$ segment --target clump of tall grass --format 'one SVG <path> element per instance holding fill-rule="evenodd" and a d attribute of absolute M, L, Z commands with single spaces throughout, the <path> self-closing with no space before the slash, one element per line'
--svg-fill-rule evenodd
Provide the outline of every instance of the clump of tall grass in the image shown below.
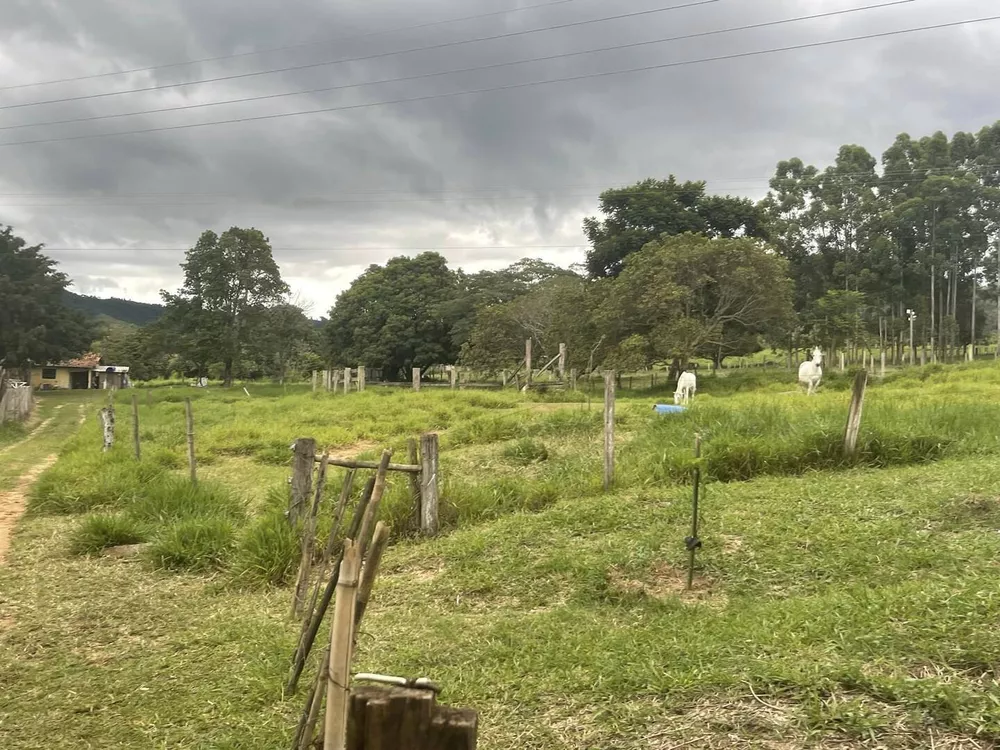
<path fill-rule="evenodd" d="M 518 465 L 527 465 L 548 460 L 550 452 L 544 442 L 526 437 L 505 445 L 500 453 L 504 458 Z"/>
<path fill-rule="evenodd" d="M 63 455 L 57 463 L 40 477 L 29 494 L 28 512 L 39 514 L 61 514 L 84 513 L 97 508 L 123 508 L 148 488 L 166 479 L 166 470 L 160 465 L 148 462 L 136 462 L 125 450 L 117 450 L 106 453 L 90 453 L 76 449 Z"/>
<path fill-rule="evenodd" d="M 217 517 L 213 518 L 188 518 L 177 521 L 162 529 L 155 537 L 147 553 L 154 567 L 175 571 L 202 572 L 223 568 L 235 546 L 236 530 L 232 520 Z"/>
<path fill-rule="evenodd" d="M 107 548 L 145 542 L 148 537 L 148 529 L 138 521 L 123 514 L 92 514 L 84 518 L 70 535 L 70 552 L 75 555 L 95 555 Z"/>
<path fill-rule="evenodd" d="M 175 476 L 165 476 L 157 482 L 146 485 L 126 507 L 126 512 L 132 517 L 145 522 L 162 523 L 186 519 L 224 519 L 236 523 L 244 521 L 246 516 L 245 506 L 238 498 L 221 486 L 211 483 L 192 484 L 188 479 Z"/>
<path fill-rule="evenodd" d="M 296 572 L 300 556 L 300 542 L 295 531 L 281 512 L 269 509 L 250 523 L 239 539 L 233 560 L 232 571 L 235 578 L 240 584 L 280 586 L 288 582 Z"/>

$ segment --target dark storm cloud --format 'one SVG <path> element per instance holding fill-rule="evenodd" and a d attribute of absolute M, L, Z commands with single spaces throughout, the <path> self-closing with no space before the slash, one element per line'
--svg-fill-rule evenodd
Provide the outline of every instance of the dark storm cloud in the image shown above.
<path fill-rule="evenodd" d="M 842 143 L 860 142 L 878 156 L 898 132 L 973 130 L 1000 118 L 990 87 L 998 72 L 994 55 L 1000 23 L 791 52 L 505 91 L 211 127 L 0 148 L 0 192 L 33 194 L 0 196 L 0 217 L 32 241 L 45 241 L 82 290 L 154 298 L 158 289 L 178 284 L 180 254 L 153 250 L 62 250 L 58 248 L 177 248 L 189 246 L 203 229 L 253 224 L 269 235 L 289 281 L 324 311 L 353 275 L 395 253 L 381 249 L 513 245 L 583 245 L 579 220 L 594 209 L 599 189 L 652 175 L 709 179 L 714 190 L 760 196 L 777 160 L 795 155 L 823 165 Z M 310 42 L 313 46 L 113 77 L 2 91 L 0 105 L 78 96 L 364 56 L 667 6 L 670 0 L 575 0 L 517 13 L 380 35 L 375 32 L 516 7 L 514 1 L 476 0 L 275 3 L 263 0 L 178 0 L 139 4 L 126 0 L 7 0 L 0 37 L 0 86 L 134 68 Z M 877 0 L 723 0 L 709 5 L 498 40 L 206 84 L 0 111 L 0 127 L 152 109 L 388 79 L 559 54 L 865 5 Z M 818 21 L 494 69 L 246 103 L 90 122 L 0 131 L 1 142 L 160 127 L 410 98 L 695 59 L 996 14 L 993 0 L 917 0 L 906 5 Z M 580 258 L 579 250 L 448 250 L 449 260 L 475 270 L 538 254 L 567 264 Z"/>

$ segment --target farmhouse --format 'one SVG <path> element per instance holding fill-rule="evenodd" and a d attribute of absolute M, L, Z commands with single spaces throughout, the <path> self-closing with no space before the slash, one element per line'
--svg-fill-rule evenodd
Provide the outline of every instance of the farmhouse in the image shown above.
<path fill-rule="evenodd" d="M 102 365 L 100 354 L 88 353 L 78 358 L 34 368 L 31 373 L 31 386 L 35 389 L 47 390 L 54 389 L 92 389 L 121 388 L 129 386 L 128 367 L 109 365 Z"/>

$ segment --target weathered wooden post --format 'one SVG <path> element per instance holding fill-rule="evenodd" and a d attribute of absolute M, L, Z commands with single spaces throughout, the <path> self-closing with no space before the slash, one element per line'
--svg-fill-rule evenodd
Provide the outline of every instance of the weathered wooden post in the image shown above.
<path fill-rule="evenodd" d="M 570 386 L 571 390 L 576 391 L 578 387 L 578 372 L 576 368 L 572 368 L 570 371 Z"/>
<path fill-rule="evenodd" d="M 313 393 L 317 392 L 318 386 L 318 374 L 319 374 L 317 370 L 312 370 L 312 380 L 311 384 Z"/>
<path fill-rule="evenodd" d="M 884 378 L 886 371 L 886 352 L 882 348 L 880 358 L 880 377 Z"/>
<path fill-rule="evenodd" d="M 430 536 L 436 535 L 439 529 L 438 435 L 434 433 L 424 433 L 420 439 L 421 467 L 421 533 Z"/>
<path fill-rule="evenodd" d="M 414 528 L 421 529 L 422 508 L 421 503 L 421 485 L 420 476 L 416 473 L 410 472 L 408 476 L 412 506 L 414 510 Z M 416 438 L 409 438 L 407 442 L 407 451 L 408 461 L 410 465 L 421 466 L 419 456 L 417 442 Z"/>
<path fill-rule="evenodd" d="M 332 623 L 327 683 L 327 701 L 325 718 L 324 745 L 325 750 L 346 750 L 347 721 L 350 687 L 350 667 L 352 659 L 353 627 L 355 617 L 360 561 L 359 550 L 352 540 L 348 539 L 344 541 L 344 554 L 336 590 L 336 597 Z"/>
<path fill-rule="evenodd" d="M 614 427 L 616 374 L 614 370 L 604 372 L 604 450 L 603 455 L 604 471 L 603 475 L 605 491 L 610 491 L 613 485 L 614 477 Z"/>
<path fill-rule="evenodd" d="M 527 390 L 530 388 L 532 380 L 532 339 L 529 338 L 525 340 L 525 360 L 526 372 L 524 389 Z"/>
<path fill-rule="evenodd" d="M 861 423 L 863 403 L 867 382 L 867 371 L 863 369 L 857 373 L 852 392 L 852 396 L 847 423 L 845 431 L 844 446 L 845 455 L 853 457 L 856 453 L 858 435 Z"/>
<path fill-rule="evenodd" d="M 456 389 L 457 383 L 457 369 L 455 365 L 450 365 L 448 369 L 449 373 L 449 385 L 451 390 Z"/>
<path fill-rule="evenodd" d="M 501 384 L 502 388 L 506 388 L 508 381 L 508 371 L 505 369 L 501 371 Z"/>
<path fill-rule="evenodd" d="M 412 378 L 412 383 L 413 391 L 419 392 L 421 388 L 421 368 L 417 367 L 413 367 L 411 372 Z"/>
<path fill-rule="evenodd" d="M 843 351 L 838 351 L 839 365 L 839 369 L 842 374 L 845 370 L 845 356 Z"/>
<path fill-rule="evenodd" d="M 292 447 L 293 452 L 291 486 L 291 495 L 287 514 L 289 522 L 294 527 L 298 526 L 300 515 L 308 509 L 308 504 L 312 491 L 312 476 L 315 463 L 316 441 L 312 438 L 299 438 L 294 443 Z"/>
<path fill-rule="evenodd" d="M 195 449 L 195 437 L 192 404 L 190 398 L 185 398 L 186 425 L 186 431 L 188 458 L 190 477 L 192 484 L 197 484 L 197 479 Z"/>
<path fill-rule="evenodd" d="M 559 356 L 557 368 L 558 376 L 561 381 L 565 382 L 566 373 L 566 369 L 567 347 L 565 343 L 559 343 Z"/>
<path fill-rule="evenodd" d="M 346 366 L 343 370 L 343 391 L 345 395 L 349 393 L 351 388 L 351 368 Z"/>
<path fill-rule="evenodd" d="M 103 445 L 102 452 L 107 452 L 113 447 L 115 432 L 115 416 L 113 406 L 102 408 L 99 412 L 99 419 L 102 426 Z"/>
<path fill-rule="evenodd" d="M 307 512 L 300 539 L 300 546 L 301 552 L 299 569 L 293 596 L 291 615 L 292 619 L 298 619 L 304 615 L 311 616 L 311 612 L 304 612 L 312 571 L 312 565 L 314 554 L 318 513 L 325 488 L 329 455 L 325 452 L 320 460 L 317 473 L 314 497 L 311 507 L 303 506 L 302 510 Z"/>
<path fill-rule="evenodd" d="M 141 458 L 139 424 L 139 418 L 138 399 L 137 394 L 133 393 L 132 396 L 132 419 L 134 451 L 136 460 L 141 460 Z"/>
<path fill-rule="evenodd" d="M 332 393 L 336 393 L 339 385 L 340 379 L 340 371 L 336 369 L 330 370 L 330 377 L 331 385 L 330 389 Z"/>
<path fill-rule="evenodd" d="M 358 376 L 357 380 L 358 384 L 358 391 L 361 392 L 365 391 L 366 383 L 366 379 L 367 375 L 365 365 L 359 364 L 357 368 Z"/>
<path fill-rule="evenodd" d="M 475 710 L 437 705 L 435 688 L 429 686 L 403 687 L 409 684 L 405 679 L 363 674 L 355 678 L 359 680 L 378 680 L 385 685 L 357 685 L 351 692 L 347 733 L 347 750 L 396 750 L 400 748 L 411 750 L 477 750 L 478 716 Z"/>

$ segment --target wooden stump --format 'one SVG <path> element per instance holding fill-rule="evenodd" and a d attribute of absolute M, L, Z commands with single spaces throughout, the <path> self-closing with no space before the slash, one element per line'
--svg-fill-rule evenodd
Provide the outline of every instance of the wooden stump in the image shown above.
<path fill-rule="evenodd" d="M 356 686 L 351 692 L 347 732 L 347 750 L 396 750 L 401 747 L 410 750 L 475 750 L 477 744 L 478 716 L 475 710 L 448 707 L 437 704 L 435 694 L 428 690 L 382 686 Z"/>

